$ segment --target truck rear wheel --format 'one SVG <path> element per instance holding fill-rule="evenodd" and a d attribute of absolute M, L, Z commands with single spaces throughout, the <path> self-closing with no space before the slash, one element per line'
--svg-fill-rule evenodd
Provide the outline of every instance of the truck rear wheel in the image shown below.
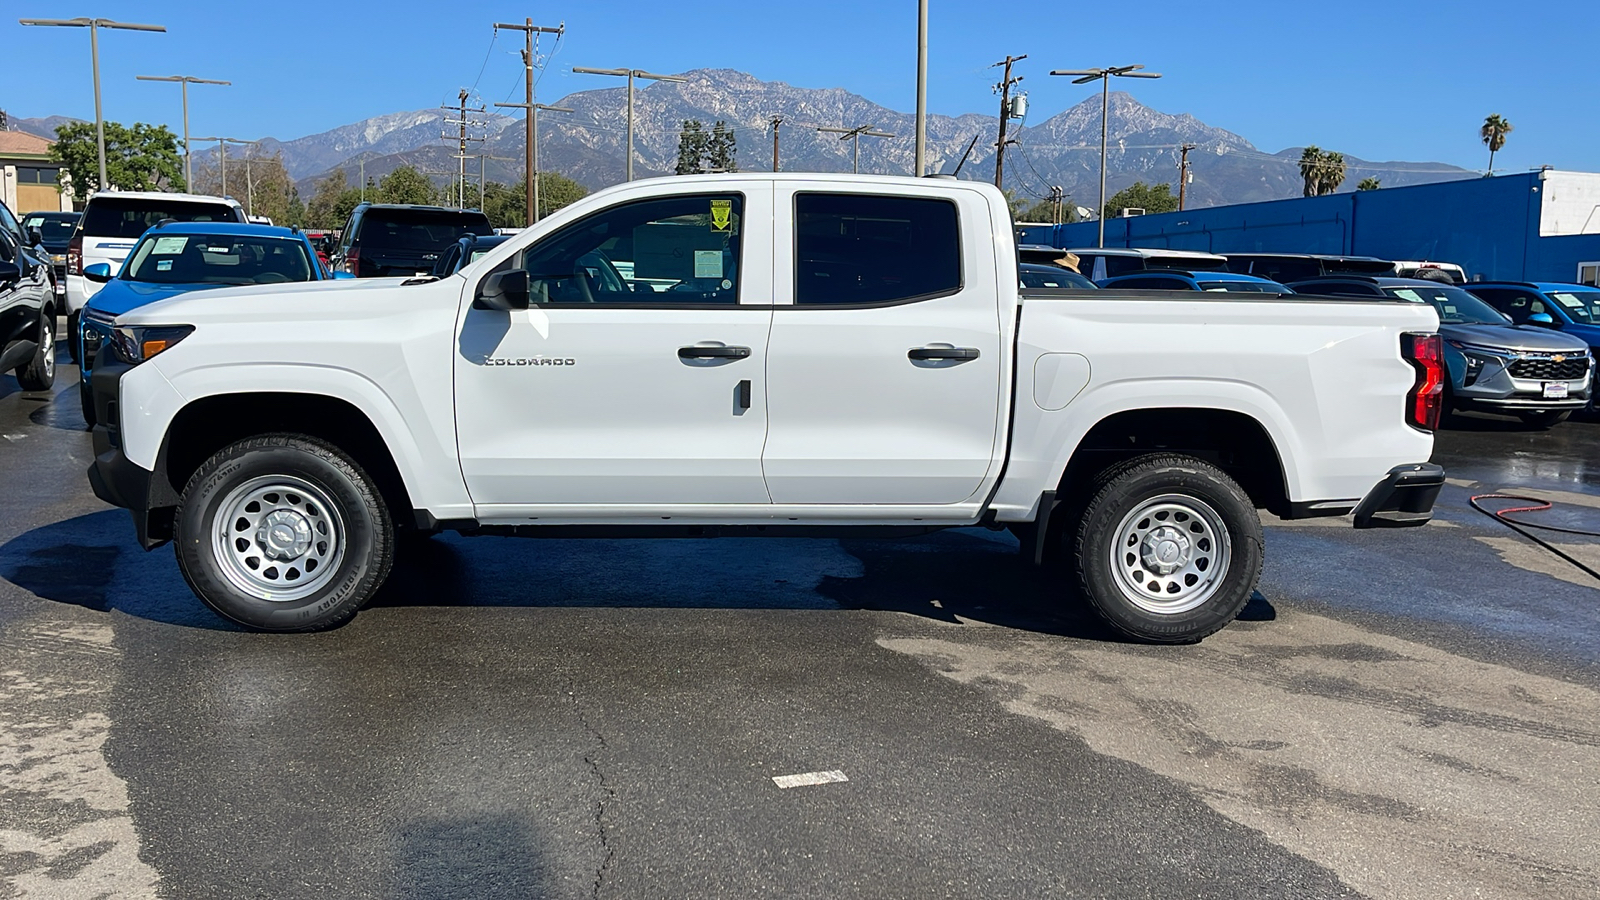
<path fill-rule="evenodd" d="M 373 481 L 362 468 L 333 445 L 302 435 L 272 434 L 233 443 L 209 458 L 188 482 L 177 510 L 175 549 L 179 566 L 193 591 L 209 608 L 231 621 L 262 631 L 311 631 L 334 627 L 354 615 L 382 585 L 394 560 L 394 534 L 390 516 Z"/>
<path fill-rule="evenodd" d="M 1088 602 L 1108 625 L 1127 636 L 1150 643 L 1185 643 L 1198 641 L 1230 623 L 1249 600 L 1259 580 L 1263 562 L 1262 529 L 1254 506 L 1239 485 L 1215 466 L 1190 456 L 1160 454 L 1136 458 L 1113 467 L 1100 476 L 1078 523 L 1074 551 L 1080 585 Z"/>

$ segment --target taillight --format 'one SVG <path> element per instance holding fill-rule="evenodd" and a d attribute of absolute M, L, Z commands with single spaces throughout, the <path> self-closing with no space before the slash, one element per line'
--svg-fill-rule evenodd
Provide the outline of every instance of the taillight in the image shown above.
<path fill-rule="evenodd" d="M 1401 337 L 1402 356 L 1416 369 L 1416 380 L 1406 399 L 1407 423 L 1429 432 L 1437 430 L 1443 409 L 1445 381 L 1447 377 L 1443 354 L 1443 341 L 1438 334 L 1404 333 Z"/>
<path fill-rule="evenodd" d="M 69 273 L 81 276 L 83 274 L 82 255 L 83 238 L 81 232 L 76 234 L 70 239 L 67 251 L 67 269 Z"/>
<path fill-rule="evenodd" d="M 352 276 L 359 277 L 359 250 L 352 246 L 338 265 L 338 270 L 342 271 Z"/>

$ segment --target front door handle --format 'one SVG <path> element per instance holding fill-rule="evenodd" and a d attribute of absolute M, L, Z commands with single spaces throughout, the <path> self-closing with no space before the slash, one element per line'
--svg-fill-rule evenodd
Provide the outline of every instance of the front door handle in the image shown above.
<path fill-rule="evenodd" d="M 908 358 L 915 360 L 966 360 L 979 358 L 980 352 L 978 348 L 924 347 L 908 350 Z"/>
<path fill-rule="evenodd" d="M 751 355 L 751 348 L 743 346 L 688 346 L 679 348 L 677 352 L 680 359 L 729 358 L 735 359 L 746 358 Z"/>

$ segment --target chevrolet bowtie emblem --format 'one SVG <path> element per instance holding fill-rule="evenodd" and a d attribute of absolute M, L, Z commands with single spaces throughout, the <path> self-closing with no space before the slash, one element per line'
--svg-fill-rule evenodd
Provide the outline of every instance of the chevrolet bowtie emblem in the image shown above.
<path fill-rule="evenodd" d="M 1565 362 L 1567 357 L 1562 354 L 1556 354 L 1552 356 L 1552 361 L 1556 363 L 1561 363 Z"/>

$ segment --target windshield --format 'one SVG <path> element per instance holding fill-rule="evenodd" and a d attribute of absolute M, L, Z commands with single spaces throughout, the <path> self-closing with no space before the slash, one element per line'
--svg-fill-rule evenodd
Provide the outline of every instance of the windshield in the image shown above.
<path fill-rule="evenodd" d="M 1447 286 L 1431 287 L 1384 287 L 1385 293 L 1392 297 L 1411 302 L 1424 302 L 1432 304 L 1438 313 L 1442 325 L 1504 325 L 1511 324 L 1511 320 L 1480 299 L 1461 289 Z"/>
<path fill-rule="evenodd" d="M 390 252 L 424 254 L 444 251 L 465 234 L 492 235 L 493 231 L 484 213 L 413 209 L 372 209 L 366 212 L 360 226 L 357 242 L 363 253 Z"/>
<path fill-rule="evenodd" d="M 1548 293 L 1551 299 L 1561 307 L 1573 321 L 1584 324 L 1600 324 L 1600 291 L 1560 291 Z"/>
<path fill-rule="evenodd" d="M 1199 290 L 1213 292 L 1244 292 L 1286 294 L 1294 293 L 1288 287 L 1274 282 L 1213 281 L 1202 281 L 1198 283 Z"/>
<path fill-rule="evenodd" d="M 84 214 L 82 233 L 94 237 L 115 237 L 136 238 L 165 218 L 180 222 L 242 222 L 242 216 L 230 204 L 175 200 L 118 197 L 113 194 L 101 194 L 91 200 Z"/>
<path fill-rule="evenodd" d="M 65 244 L 70 240 L 76 224 L 76 216 L 66 217 L 29 216 L 24 219 L 24 227 L 30 229 L 39 229 L 42 241 L 47 244 Z"/>
<path fill-rule="evenodd" d="M 127 281 L 160 284 L 210 284 L 221 285 L 274 284 L 315 280 L 312 264 L 302 242 L 272 237 L 158 234 L 147 236 L 133 252 L 120 279 Z"/>

